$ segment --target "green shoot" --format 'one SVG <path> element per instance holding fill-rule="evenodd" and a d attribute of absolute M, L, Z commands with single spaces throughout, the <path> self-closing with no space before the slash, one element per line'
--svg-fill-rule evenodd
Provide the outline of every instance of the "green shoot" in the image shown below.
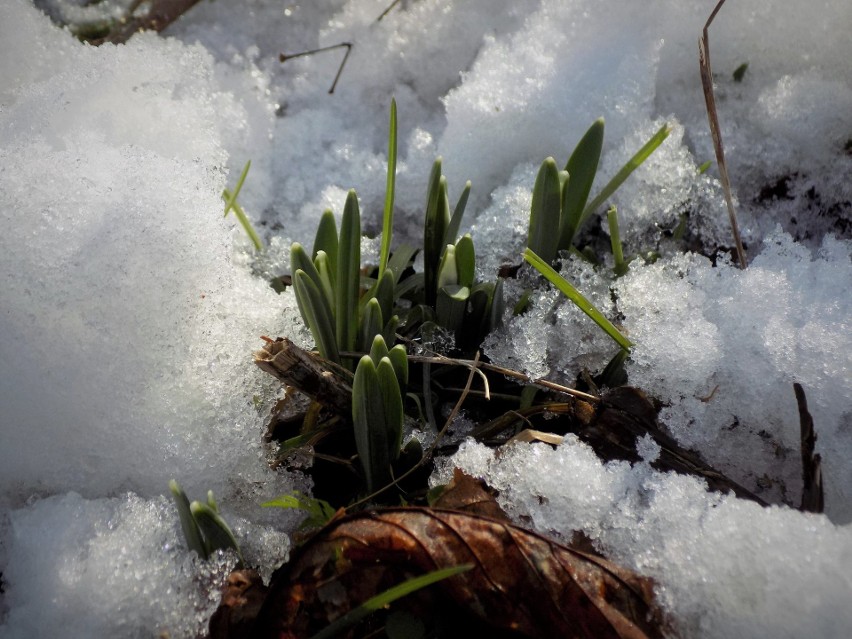
<path fill-rule="evenodd" d="M 598 168 L 604 137 L 604 120 L 600 118 L 594 122 L 574 149 L 563 171 L 558 171 L 553 158 L 547 158 L 541 165 L 533 191 L 530 212 L 527 246 L 548 263 L 553 262 L 559 251 L 570 251 L 576 234 L 584 222 L 650 155 L 669 135 L 671 126 L 665 125 L 633 156 L 607 184 L 591 203 L 587 202 Z"/>
<path fill-rule="evenodd" d="M 304 495 L 298 491 L 295 491 L 291 494 L 283 495 L 261 504 L 262 507 L 267 508 L 274 507 L 286 509 L 297 509 L 305 511 L 308 515 L 306 519 L 301 524 L 300 528 L 309 528 L 322 527 L 332 519 L 336 512 L 334 508 L 326 501 L 308 496 Z"/>
<path fill-rule="evenodd" d="M 388 143 L 388 162 L 386 188 L 383 216 L 383 227 L 379 269 L 379 280 L 383 274 L 389 261 L 392 236 L 393 212 L 395 189 L 395 180 L 397 153 L 397 109 L 395 99 L 391 100 L 391 104 Z"/>
<path fill-rule="evenodd" d="M 614 205 L 608 210 L 607 215 L 611 242 L 611 246 L 615 262 L 614 271 L 617 276 L 622 276 L 628 271 L 629 267 L 627 263 L 624 259 L 622 244 L 620 238 L 620 234 L 618 222 L 617 208 Z"/>
<path fill-rule="evenodd" d="M 669 135 L 672 129 L 671 125 L 665 123 L 655 134 L 618 172 L 604 187 L 598 195 L 586 206 L 581 215 L 579 223 L 581 224 L 603 204 L 619 187 L 662 143 Z"/>
<path fill-rule="evenodd" d="M 744 78 L 749 65 L 747 62 L 738 66 L 733 73 L 733 80 L 736 82 L 741 82 Z"/>
<path fill-rule="evenodd" d="M 455 241 L 460 229 L 461 223 L 470 193 L 471 189 L 471 182 L 467 181 L 453 211 L 453 213 L 445 233 L 444 243 L 449 244 Z"/>
<path fill-rule="evenodd" d="M 176 480 L 172 479 L 169 483 L 170 490 L 174 501 L 178 510 L 181 526 L 189 550 L 194 551 L 201 557 L 206 559 L 207 557 L 204 540 L 200 530 L 192 515 L 188 498 L 180 487 Z"/>
<path fill-rule="evenodd" d="M 681 241 L 685 235 L 688 221 L 688 214 L 684 212 L 680 214 L 678 223 L 673 231 L 672 238 L 675 241 Z"/>
<path fill-rule="evenodd" d="M 561 189 L 560 176 L 555 160 L 551 156 L 542 163 L 538 173 L 533 191 L 529 222 L 528 245 L 532 250 L 543 255 L 555 257 L 559 247 L 559 234 L 561 207 Z"/>
<path fill-rule="evenodd" d="M 226 217 L 231 210 L 233 210 L 243 228 L 251 240 L 256 250 L 261 252 L 262 248 L 262 243 L 260 239 L 242 208 L 237 202 L 237 198 L 250 169 L 251 161 L 249 160 L 246 164 L 239 178 L 236 186 L 233 192 L 229 191 L 227 188 L 223 190 L 222 197 L 225 202 L 224 216 Z"/>
<path fill-rule="evenodd" d="M 563 188 L 561 207 L 562 211 L 559 234 L 559 248 L 566 251 L 572 244 L 574 236 L 582 221 L 582 213 L 587 202 L 591 188 L 597 172 L 604 139 L 604 118 L 599 118 L 592 125 L 577 145 L 566 165 L 565 169 L 568 174 L 568 181 Z"/>
<path fill-rule="evenodd" d="M 425 300 L 427 305 L 434 307 L 436 301 L 438 288 L 437 284 L 438 272 L 442 254 L 446 245 L 446 233 L 451 221 L 449 210 L 446 179 L 441 173 L 441 157 L 434 162 L 429 181 L 427 192 L 427 204 L 424 225 L 424 242 L 423 246 L 425 289 Z"/>
<path fill-rule="evenodd" d="M 357 322 L 357 315 L 360 281 L 360 247 L 361 237 L 360 214 L 357 197 L 354 190 L 350 190 L 347 197 L 341 222 L 337 269 L 335 311 L 337 344 L 341 350 L 351 351 L 354 347 Z"/>
<path fill-rule="evenodd" d="M 540 257 L 528 248 L 524 252 L 524 258 L 578 307 L 606 332 L 621 347 L 628 350 L 633 346 L 632 342 L 619 332 L 617 328 L 599 311 L 575 288 L 571 284 Z"/>
<path fill-rule="evenodd" d="M 473 569 L 473 564 L 462 564 L 462 565 L 436 570 L 414 578 L 409 579 L 369 599 L 356 608 L 341 616 L 321 631 L 313 635 L 312 639 L 330 639 L 337 636 L 346 629 L 354 625 L 372 613 L 382 609 L 397 600 L 421 589 L 440 581 Z"/>
<path fill-rule="evenodd" d="M 207 553 L 207 559 L 215 550 L 231 548 L 236 551 L 242 562 L 242 557 L 236 540 L 232 532 L 217 510 L 207 504 L 197 501 L 193 501 L 190 506 L 191 513 L 205 540 L 205 546 Z"/>
<path fill-rule="evenodd" d="M 196 501 L 190 502 L 176 480 L 172 479 L 168 484 L 178 511 L 182 530 L 189 549 L 196 552 L 200 558 L 207 560 L 213 552 L 219 549 L 233 548 L 242 562 L 242 557 L 238 544 L 231 530 L 219 513 L 212 491 L 208 491 L 207 504 Z"/>
<path fill-rule="evenodd" d="M 400 344 L 389 351 L 382 337 L 377 334 L 369 355 L 362 356 L 356 369 L 352 386 L 352 414 L 356 447 L 365 476 L 367 492 L 371 492 L 390 480 L 390 463 L 398 458 L 400 452 L 404 417 L 401 385 L 408 376 L 407 363 L 403 364 L 400 358 L 406 353 Z M 396 353 L 391 360 L 391 351 Z"/>

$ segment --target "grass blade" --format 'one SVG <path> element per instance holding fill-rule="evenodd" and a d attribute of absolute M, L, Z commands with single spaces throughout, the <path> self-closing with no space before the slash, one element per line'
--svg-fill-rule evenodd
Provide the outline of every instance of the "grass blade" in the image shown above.
<path fill-rule="evenodd" d="M 617 209 L 614 205 L 610 207 L 607 213 L 611 244 L 615 264 L 614 271 L 617 276 L 623 276 L 628 270 L 629 266 L 624 260 L 622 244 L 620 238 L 620 233 L 618 219 Z"/>
<path fill-rule="evenodd" d="M 579 219 L 578 227 L 584 223 L 586 219 L 610 197 L 619 187 L 662 143 L 669 135 L 672 129 L 671 125 L 667 123 L 660 128 L 646 143 L 619 171 L 604 187 L 600 193 L 584 209 Z"/>
<path fill-rule="evenodd" d="M 424 225 L 424 241 L 423 248 L 425 288 L 425 301 L 427 305 L 434 306 L 437 293 L 437 277 L 439 264 L 446 244 L 444 240 L 449 223 L 449 207 L 446 191 L 446 181 L 441 174 L 441 159 L 437 158 L 433 165 L 427 193 L 427 204 Z"/>
<path fill-rule="evenodd" d="M 467 181 L 454 209 L 453 213 L 448 226 L 445 232 L 444 244 L 455 243 L 460 229 L 461 223 L 470 193 L 471 189 L 471 182 Z"/>
<path fill-rule="evenodd" d="M 388 162 L 386 188 L 383 216 L 383 226 L 379 268 L 379 279 L 383 275 L 389 259 L 392 238 L 393 212 L 395 189 L 395 181 L 397 154 L 397 109 L 395 99 L 391 100 L 388 145 Z"/>
<path fill-rule="evenodd" d="M 585 313 L 613 339 L 624 349 L 628 350 L 634 345 L 625 336 L 621 334 L 615 326 L 599 311 L 575 288 L 563 277 L 531 250 L 527 248 L 524 252 L 524 258 L 578 307 Z"/>
<path fill-rule="evenodd" d="M 321 527 L 330 521 L 337 512 L 327 501 L 307 496 L 298 491 L 295 491 L 291 494 L 282 495 L 272 500 L 262 503 L 261 507 L 268 508 L 273 507 L 285 509 L 297 509 L 305 511 L 309 516 L 301 523 L 300 528 L 317 527 Z"/>
<path fill-rule="evenodd" d="M 248 160 L 242 172 L 233 193 L 227 189 L 223 190 L 222 197 L 225 202 L 224 216 L 226 217 L 231 210 L 233 210 L 240 223 L 251 240 L 257 251 L 262 250 L 262 243 L 242 208 L 237 202 L 237 198 L 250 169 L 251 161 Z"/>
<path fill-rule="evenodd" d="M 438 570 L 410 579 L 379 594 L 369 599 L 359 606 L 340 617 L 310 639 L 332 639 L 348 628 L 354 625 L 372 613 L 407 595 L 437 582 L 467 571 L 473 568 L 473 564 L 465 564 Z"/>

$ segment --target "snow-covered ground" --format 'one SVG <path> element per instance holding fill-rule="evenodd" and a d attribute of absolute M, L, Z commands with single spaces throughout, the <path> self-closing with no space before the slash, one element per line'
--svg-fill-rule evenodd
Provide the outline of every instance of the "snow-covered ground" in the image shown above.
<path fill-rule="evenodd" d="M 705 492 L 697 480 L 655 472 L 646 462 L 605 464 L 573 438 L 558 448 L 522 444 L 499 456 L 472 441 L 437 468 L 433 481 L 445 479 L 452 463 L 489 478 L 509 511 L 558 536 L 582 529 L 609 556 L 658 580 L 657 594 L 682 635 L 692 637 L 846 637 L 852 622 L 852 190 L 852 9 L 847 0 L 728 2 L 710 30 L 721 124 L 750 261 L 748 271 L 676 251 L 664 235 L 688 211 L 688 232 L 707 248 L 728 244 L 727 216 L 714 168 L 700 176 L 697 167 L 713 157 L 698 72 L 697 37 L 714 2 L 667 0 L 406 0 L 377 23 L 389 0 L 203 1 L 163 35 L 139 34 L 123 46 L 88 47 L 57 28 L 26 0 L 5 0 L 0 7 L 0 384 L 0 637 L 195 637 L 218 601 L 215 585 L 233 560 L 203 564 L 185 550 L 166 485 L 174 476 L 194 499 L 212 487 L 249 560 L 269 572 L 287 556 L 294 515 L 262 510 L 258 503 L 304 485 L 302 477 L 269 471 L 260 442 L 264 417 L 279 388 L 251 363 L 261 335 L 287 335 L 308 344 L 291 292 L 277 296 L 262 278 L 288 271 L 290 241 L 310 242 L 322 209 L 341 210 L 346 190 L 357 188 L 368 228 L 378 229 L 384 187 L 387 108 L 395 95 L 401 120 L 396 234 L 417 238 L 430 162 L 441 154 L 453 199 L 468 178 L 474 185 L 467 219 L 486 277 L 504 260 L 519 262 L 536 167 L 549 154 L 561 164 L 594 118 L 606 117 L 607 134 L 600 176 L 606 180 L 664 121 L 674 124 L 673 134 L 615 196 L 628 253 L 659 246 L 664 257 L 614 282 L 608 273 L 570 261 L 563 271 L 607 313 L 618 312 L 636 347 L 627 368 L 631 381 L 664 401 L 662 418 L 676 438 L 773 503 L 770 509 Z M 568 382 L 583 366 L 597 370 L 614 354 L 607 337 L 550 289 L 541 289 L 525 315 L 512 320 L 485 345 L 492 360 Z M 826 515 L 804 515 L 790 508 L 800 495 L 799 425 L 792 382 L 803 384 L 817 428 L 826 486 Z M 240 198 L 269 246 L 259 259 L 231 216 L 223 219 L 220 194 L 250 158 L 253 166 Z M 343 50 L 280 62 L 278 55 L 348 41 L 355 46 L 334 95 L 327 94 Z M 743 62 L 750 64 L 742 83 L 731 74 Z"/>

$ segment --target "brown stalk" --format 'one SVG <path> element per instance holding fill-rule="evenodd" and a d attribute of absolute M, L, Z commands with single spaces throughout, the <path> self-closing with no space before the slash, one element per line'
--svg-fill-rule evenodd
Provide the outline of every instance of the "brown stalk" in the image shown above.
<path fill-rule="evenodd" d="M 342 42 L 337 44 L 292 54 L 287 54 L 283 53 L 279 54 L 279 61 L 282 63 L 290 59 L 311 55 L 318 53 L 334 50 L 340 48 L 346 48 L 346 52 L 343 57 L 328 93 L 333 94 L 352 49 L 353 44 L 349 42 Z"/>
<path fill-rule="evenodd" d="M 709 17 L 704 27 L 702 36 L 699 40 L 699 59 L 701 76 L 711 134 L 728 212 L 739 264 L 741 268 L 745 269 L 747 265 L 745 253 L 740 236 L 736 214 L 733 203 L 729 179 L 716 107 L 712 71 L 710 61 L 709 38 L 709 27 L 726 0 L 720 0 Z"/>

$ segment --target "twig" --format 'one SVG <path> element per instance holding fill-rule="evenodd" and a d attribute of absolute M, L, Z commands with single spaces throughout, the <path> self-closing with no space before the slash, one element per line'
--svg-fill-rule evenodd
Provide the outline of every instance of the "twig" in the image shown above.
<path fill-rule="evenodd" d="M 337 374 L 331 371 L 340 368 L 314 354 L 305 351 L 286 338 L 271 339 L 267 337 L 262 337 L 266 342 L 264 348 L 254 354 L 256 365 L 282 382 L 298 389 L 313 399 L 326 405 L 335 412 L 342 415 L 351 415 L 352 406 L 351 385 L 346 382 L 341 368 Z"/>
<path fill-rule="evenodd" d="M 738 259 L 741 268 L 745 269 L 747 265 L 745 253 L 740 236 L 736 214 L 733 202 L 716 107 L 712 71 L 710 61 L 709 38 L 709 27 L 726 0 L 719 0 L 704 27 L 702 36 L 699 40 L 699 63 L 707 113 L 716 157 L 733 235 Z"/>
<path fill-rule="evenodd" d="M 409 355 L 408 360 L 414 362 L 464 366 L 470 368 L 475 365 L 479 374 L 483 374 L 478 369 L 483 369 L 516 379 L 528 384 L 535 385 L 562 393 L 586 401 L 594 403 L 599 403 L 601 398 L 542 378 L 533 378 L 521 372 L 484 362 L 475 362 L 471 360 L 449 358 L 442 356 L 421 356 Z"/>
<path fill-rule="evenodd" d="M 279 61 L 282 63 L 289 59 L 301 57 L 345 47 L 346 52 L 340 64 L 328 93 L 333 94 L 344 67 L 351 52 L 353 44 L 349 42 L 344 42 L 337 44 L 292 54 L 279 53 Z"/>
<path fill-rule="evenodd" d="M 400 3 L 400 0 L 393 0 L 389 6 L 380 14 L 376 20 L 376 22 L 382 21 L 386 16 L 394 7 Z"/>

